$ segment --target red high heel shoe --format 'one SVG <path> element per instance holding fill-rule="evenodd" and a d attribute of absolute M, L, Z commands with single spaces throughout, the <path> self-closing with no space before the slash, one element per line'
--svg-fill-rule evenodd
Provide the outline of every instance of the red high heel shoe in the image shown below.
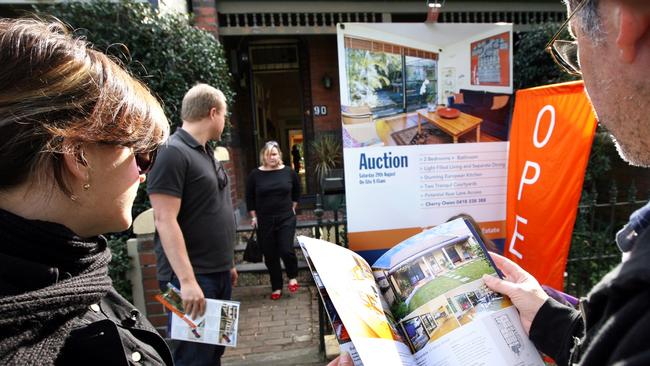
<path fill-rule="evenodd" d="M 300 286 L 297 282 L 294 284 L 290 284 L 289 283 L 288 288 L 291 293 L 293 293 L 297 292 Z"/>
<path fill-rule="evenodd" d="M 270 296 L 271 300 L 278 300 L 282 297 L 282 293 L 281 292 L 279 293 L 272 293 Z"/>

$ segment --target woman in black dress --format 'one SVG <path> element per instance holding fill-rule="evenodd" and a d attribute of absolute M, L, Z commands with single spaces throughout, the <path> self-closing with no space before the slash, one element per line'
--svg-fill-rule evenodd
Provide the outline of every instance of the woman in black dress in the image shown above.
<path fill-rule="evenodd" d="M 280 262 L 282 258 L 289 279 L 288 288 L 290 292 L 295 292 L 300 288 L 296 279 L 298 270 L 297 259 L 294 249 L 294 242 L 296 223 L 296 209 L 300 193 L 298 177 L 295 171 L 283 164 L 281 151 L 277 142 L 269 140 L 260 151 L 261 165 L 249 174 L 246 185 L 246 201 L 253 227 L 258 229 L 258 238 L 270 276 L 272 289 L 271 299 L 277 300 L 282 296 L 283 280 Z"/>

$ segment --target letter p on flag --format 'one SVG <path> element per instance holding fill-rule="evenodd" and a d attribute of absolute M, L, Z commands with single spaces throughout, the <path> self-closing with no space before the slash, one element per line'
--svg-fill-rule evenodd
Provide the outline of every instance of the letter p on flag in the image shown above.
<path fill-rule="evenodd" d="M 596 126 L 596 119 L 581 82 L 570 82 L 517 91 L 510 134 L 506 220 L 506 232 L 507 242 L 505 255 L 536 277 L 539 282 L 562 290 L 566 263 L 585 171 Z"/>
<path fill-rule="evenodd" d="M 521 200 L 523 188 L 524 184 L 528 184 L 532 185 L 537 181 L 540 175 L 540 166 L 537 162 L 526 161 L 522 173 L 521 177 L 518 191 L 517 200 Z M 526 178 L 528 177 L 527 173 L 529 168 L 535 169 L 534 174 L 532 178 Z"/>

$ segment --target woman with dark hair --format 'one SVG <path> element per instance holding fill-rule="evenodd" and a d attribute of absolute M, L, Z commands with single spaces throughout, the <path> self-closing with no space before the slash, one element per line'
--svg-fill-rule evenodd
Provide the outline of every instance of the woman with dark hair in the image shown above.
<path fill-rule="evenodd" d="M 105 55 L 89 48 L 86 42 L 72 38 L 63 24 L 29 19 L 13 20 L 2 19 L 0 23 L 0 159 L 0 365 L 102 364 L 127 365 L 133 362 L 151 365 L 172 364 L 171 357 L 165 342 L 143 316 L 114 290 L 107 271 L 111 256 L 106 240 L 99 234 L 126 230 L 132 223 L 131 209 L 139 186 L 153 162 L 157 148 L 168 137 L 169 125 L 161 106 L 144 85 L 137 81 Z"/>
<path fill-rule="evenodd" d="M 299 287 L 296 277 L 298 273 L 297 260 L 294 248 L 294 241 L 296 225 L 296 209 L 300 193 L 300 187 L 296 172 L 283 164 L 281 151 L 277 142 L 269 140 L 260 151 L 261 165 L 249 174 L 246 184 L 246 201 L 253 227 L 258 229 L 258 237 L 270 276 L 272 289 L 271 299 L 278 300 L 282 296 L 283 281 L 280 258 L 284 263 L 289 280 L 288 288 L 291 293 L 296 292 Z"/>

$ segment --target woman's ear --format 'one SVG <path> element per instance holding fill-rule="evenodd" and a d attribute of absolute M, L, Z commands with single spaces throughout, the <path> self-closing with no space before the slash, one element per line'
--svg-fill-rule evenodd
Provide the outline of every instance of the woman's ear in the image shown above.
<path fill-rule="evenodd" d="M 85 181 L 89 175 L 89 168 L 88 163 L 84 156 L 83 150 L 81 146 L 77 145 L 78 146 L 73 146 L 64 150 L 63 157 L 66 170 L 70 173 L 73 178 L 83 181 Z"/>

